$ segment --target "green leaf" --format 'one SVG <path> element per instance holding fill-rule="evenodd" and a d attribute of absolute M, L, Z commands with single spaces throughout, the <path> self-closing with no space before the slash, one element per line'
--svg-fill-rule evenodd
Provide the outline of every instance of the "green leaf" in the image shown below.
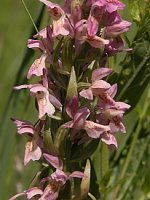
<path fill-rule="evenodd" d="M 49 130 L 45 130 L 43 134 L 43 138 L 44 146 L 47 152 L 53 155 L 57 154 L 56 148 L 55 148 L 52 137 L 50 129 Z"/>
<path fill-rule="evenodd" d="M 131 188 L 133 179 L 138 175 L 138 170 L 142 161 L 144 153 L 145 153 L 146 150 L 147 152 L 147 148 L 150 141 L 150 137 L 146 138 L 140 145 L 140 149 L 139 150 L 139 146 L 137 143 L 137 148 L 135 148 L 135 150 L 132 156 L 133 159 L 131 163 L 132 163 L 133 166 L 132 171 L 133 169 L 132 174 L 130 171 L 130 176 L 128 178 L 123 184 L 122 189 L 121 187 L 121 192 L 119 194 L 118 200 L 124 200 L 126 196 L 127 195 L 130 188 Z"/>
<path fill-rule="evenodd" d="M 150 178 L 149 168 L 146 168 L 146 171 L 143 173 L 145 173 L 144 176 L 144 181 L 141 188 L 142 188 L 142 192 L 143 191 L 145 195 L 149 193 L 150 192 L 149 188 Z"/>
<path fill-rule="evenodd" d="M 54 141 L 54 145 L 57 150 L 58 151 L 60 156 L 62 157 L 60 158 L 64 158 L 66 155 L 67 142 L 68 138 L 69 129 L 63 128 L 65 127 L 60 126 L 57 131 L 56 134 Z"/>
<path fill-rule="evenodd" d="M 86 198 L 88 194 L 90 185 L 91 170 L 91 167 L 90 162 L 91 161 L 87 160 L 85 168 L 84 173 L 85 176 L 83 178 L 81 182 L 81 191 L 80 198 L 81 200 Z"/>
<path fill-rule="evenodd" d="M 95 140 L 93 140 L 86 144 L 82 145 L 78 145 L 74 146 L 73 150 L 71 154 L 71 158 L 73 162 L 77 162 L 80 161 L 85 160 L 91 156 L 95 151 L 97 148 L 99 144 L 99 139 Z"/>
<path fill-rule="evenodd" d="M 83 200 L 88 196 L 90 185 L 91 171 L 91 167 L 89 159 L 88 161 L 87 159 L 86 164 L 84 171 L 84 177 L 82 179 L 80 186 L 80 193 L 72 200 Z"/>
<path fill-rule="evenodd" d="M 111 176 L 112 172 L 111 168 L 110 170 L 107 170 L 107 174 L 106 172 L 102 179 L 100 183 L 100 188 L 101 186 L 102 190 L 106 188 L 108 186 Z"/>
<path fill-rule="evenodd" d="M 70 78 L 67 90 L 66 100 L 68 101 L 74 96 L 78 96 L 77 87 L 77 83 L 75 71 L 73 66 L 72 68 L 70 76 Z"/>
<path fill-rule="evenodd" d="M 100 151 L 101 159 L 101 174 L 102 178 L 108 173 L 109 169 L 109 152 L 108 147 L 105 143 L 101 143 Z"/>
<path fill-rule="evenodd" d="M 71 69 L 73 65 L 74 55 L 73 40 L 70 38 L 66 38 L 64 41 L 63 45 L 62 54 L 62 60 L 64 71 L 71 72 Z"/>
<path fill-rule="evenodd" d="M 58 61 L 60 57 L 60 52 L 64 38 L 62 37 L 58 42 L 55 48 L 54 54 L 53 57 L 53 62 L 55 65 Z"/>
<path fill-rule="evenodd" d="M 130 0 L 128 1 L 129 5 L 130 12 L 132 17 L 135 22 L 140 22 L 141 18 L 141 14 L 142 8 L 141 4 L 139 0 Z"/>
<path fill-rule="evenodd" d="M 79 92 L 80 90 L 89 88 L 91 85 L 90 83 L 83 82 L 79 82 L 78 84 L 78 88 Z"/>
<path fill-rule="evenodd" d="M 118 86 L 119 84 L 118 90 L 118 94 L 117 99 L 123 101 L 125 101 L 131 105 L 131 109 L 133 109 L 136 105 L 150 82 L 150 35 L 146 34 L 149 32 L 148 31 L 146 28 L 146 32 L 145 32 L 141 35 L 138 34 L 138 33 L 132 46 L 133 48 L 133 54 L 126 56 L 126 57 L 122 63 L 121 62 L 122 68 L 121 73 L 117 76 L 119 77 L 114 76 L 114 78 L 117 78 Z"/>

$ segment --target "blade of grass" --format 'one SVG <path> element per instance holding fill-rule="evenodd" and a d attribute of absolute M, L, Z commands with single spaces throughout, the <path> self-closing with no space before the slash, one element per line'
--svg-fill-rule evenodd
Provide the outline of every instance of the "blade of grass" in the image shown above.
<path fill-rule="evenodd" d="M 124 178 L 125 175 L 131 160 L 133 151 L 137 141 L 139 135 L 142 128 L 142 125 L 147 113 L 149 106 L 150 93 L 150 89 L 149 89 L 146 100 L 145 99 L 145 104 L 143 108 L 142 112 L 140 116 L 139 122 L 136 129 L 134 135 L 133 133 L 133 137 L 129 151 L 123 166 L 120 177 L 119 178 L 120 180 Z M 113 200 L 115 200 L 120 190 L 120 186 L 118 186 L 115 191 L 114 193 Z"/>
<path fill-rule="evenodd" d="M 37 33 L 39 32 L 37 27 L 36 24 L 35 24 L 33 19 L 28 9 L 24 0 L 21 0 L 24 7 L 33 25 Z"/>

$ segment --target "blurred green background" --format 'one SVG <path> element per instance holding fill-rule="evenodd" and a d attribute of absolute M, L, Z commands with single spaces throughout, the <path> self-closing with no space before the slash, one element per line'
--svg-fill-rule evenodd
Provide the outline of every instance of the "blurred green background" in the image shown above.
<path fill-rule="evenodd" d="M 110 158 L 111 178 L 104 187 L 102 182 L 101 188 L 106 190 L 102 193 L 106 194 L 105 198 L 109 200 L 109 194 L 113 191 L 117 191 L 119 200 L 128 200 L 133 199 L 142 200 L 146 200 L 150 199 L 150 147 L 149 143 L 150 139 L 150 93 L 149 89 L 150 75 L 150 2 L 137 0 L 123 0 L 128 6 L 122 14 L 123 18 L 133 22 L 133 26 L 124 37 L 125 43 L 134 49 L 132 55 L 127 55 L 121 52 L 116 58 L 110 58 L 110 65 L 116 72 L 112 78 L 112 82 L 118 81 L 119 87 L 118 99 L 123 100 L 132 105 L 132 110 L 125 116 L 125 123 L 127 127 L 127 134 L 118 136 L 119 149 L 110 153 Z M 26 167 L 23 166 L 24 144 L 24 138 L 20 137 L 16 134 L 16 129 L 10 118 L 14 116 L 21 119 L 26 119 L 35 122 L 37 114 L 34 108 L 34 101 L 29 98 L 28 92 L 13 92 L 12 89 L 14 85 L 22 84 L 26 82 L 26 73 L 34 58 L 33 52 L 27 49 L 26 45 L 27 39 L 32 37 L 34 30 L 33 26 L 22 4 L 21 0 L 13 1 L 9 0 L 1 1 L 0 12 L 0 91 L 0 155 L 0 200 L 7 200 L 10 196 L 27 189 L 33 177 L 36 173 L 39 167 L 37 163 L 30 162 Z M 47 22 L 47 16 L 45 11 L 43 15 L 43 8 L 39 1 L 33 0 L 25 0 L 26 4 L 35 22 L 42 27 L 46 26 Z M 99 150 L 92 157 L 94 165 L 96 166 L 95 171 L 99 171 Z"/>
<path fill-rule="evenodd" d="M 31 119 L 33 122 L 34 112 L 36 116 L 35 109 L 32 109 L 34 102 L 30 103 L 30 99 L 28 99 L 28 95 L 25 91 L 22 94 L 14 93 L 12 89 L 14 85 L 24 83 L 25 79 L 25 75 L 33 59 L 34 58 L 30 59 L 32 52 L 28 52 L 28 57 L 25 58 L 27 51 L 26 43 L 28 38 L 32 35 L 34 29 L 26 12 L 22 4 L 21 0 L 13 1 L 8 0 L 4 1 L 1 1 L 0 12 L 0 77 L 1 81 L 0 88 L 1 93 L 0 104 L 0 119 L 1 123 L 0 132 L 0 199 L 7 199 L 18 191 L 24 190 L 27 187 L 35 172 L 30 170 L 34 164 L 34 163 L 29 166 L 25 169 L 23 166 L 22 160 L 24 152 L 24 138 L 16 137 L 16 129 L 10 119 L 12 117 Z M 36 1 L 28 1 L 26 2 L 29 9 L 32 14 L 34 20 L 36 21 L 41 11 L 41 4 Z M 22 187 L 22 182 L 25 184 Z M 34 168 L 37 166 L 33 166 L 33 170 Z"/>

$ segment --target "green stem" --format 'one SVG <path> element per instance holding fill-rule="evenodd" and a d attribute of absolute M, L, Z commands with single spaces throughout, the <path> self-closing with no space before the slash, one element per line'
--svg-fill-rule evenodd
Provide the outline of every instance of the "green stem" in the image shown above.
<path fill-rule="evenodd" d="M 143 111 L 140 117 L 138 125 L 135 132 L 133 136 L 133 138 L 129 152 L 127 158 L 123 167 L 123 168 L 120 178 L 122 179 L 124 177 L 130 162 L 132 156 L 133 150 L 137 141 L 137 139 L 140 133 L 140 131 L 142 128 L 143 121 L 145 117 L 149 106 L 149 102 L 147 100 L 144 106 Z M 149 89 L 148 96 L 149 98 L 150 91 Z"/>
<path fill-rule="evenodd" d="M 125 85 L 124 87 L 118 96 L 117 99 L 120 100 L 124 94 L 127 90 L 127 89 L 133 81 L 139 72 L 146 63 L 148 61 L 149 57 L 150 56 L 146 56 L 141 62 L 138 67 L 136 71 L 135 71 L 133 75 Z"/>
<path fill-rule="evenodd" d="M 101 145 L 101 178 L 103 178 L 105 176 L 109 169 L 109 152 L 108 148 L 106 144 L 102 142 Z"/>
<path fill-rule="evenodd" d="M 24 1 L 25 0 L 21 0 L 24 7 L 33 25 L 37 33 L 39 32 L 37 27 L 36 24 L 35 24 L 33 19 Z"/>
<path fill-rule="evenodd" d="M 141 150 L 138 158 L 138 164 L 135 166 L 134 171 L 130 177 L 128 178 L 127 183 L 124 190 L 123 191 L 122 193 L 121 191 L 121 196 L 120 194 L 118 200 L 124 200 L 128 190 L 129 189 L 131 184 L 132 184 L 133 180 L 136 175 L 140 165 L 143 158 L 143 156 L 148 147 L 150 139 L 150 137 L 148 137 L 146 142 L 143 147 L 143 148 L 142 152 Z"/>

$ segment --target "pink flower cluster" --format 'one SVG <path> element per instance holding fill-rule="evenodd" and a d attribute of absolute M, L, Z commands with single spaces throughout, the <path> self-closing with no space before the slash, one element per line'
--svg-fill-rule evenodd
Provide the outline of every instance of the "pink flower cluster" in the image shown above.
<path fill-rule="evenodd" d="M 131 107 L 127 104 L 122 102 L 116 102 L 113 98 L 115 95 L 117 91 L 117 84 L 111 85 L 105 81 L 101 79 L 108 75 L 112 72 L 112 70 L 108 68 L 101 68 L 99 69 L 95 69 L 92 73 L 91 84 L 89 88 L 88 89 L 84 89 L 79 93 L 81 97 L 83 97 L 88 100 L 91 101 L 93 100 L 94 96 L 97 97 L 97 104 L 95 108 L 95 113 L 92 115 L 91 113 L 91 118 L 95 118 L 95 122 L 94 122 L 90 120 L 86 120 L 90 115 L 90 111 L 87 107 L 83 107 L 79 109 L 78 100 L 78 99 L 75 95 L 68 104 L 67 107 L 66 111 L 69 116 L 72 120 L 63 125 L 65 127 L 74 129 L 73 132 L 74 137 L 75 135 L 79 130 L 84 129 L 87 133 L 87 135 L 82 135 L 81 139 L 86 138 L 86 141 L 91 138 L 99 138 L 104 142 L 109 145 L 113 145 L 117 148 L 117 142 L 114 135 L 117 131 L 126 132 L 125 128 L 122 122 L 123 114 Z"/>
<path fill-rule="evenodd" d="M 43 155 L 46 160 L 51 165 L 56 169 L 54 173 L 53 173 L 49 176 L 42 179 L 40 183 L 39 187 L 34 187 L 29 189 L 10 198 L 10 200 L 14 200 L 18 197 L 23 196 L 25 195 L 27 199 L 31 199 L 36 196 L 39 200 L 54 200 L 58 198 L 59 192 L 61 188 L 62 187 L 63 187 L 68 180 L 74 177 L 78 178 L 82 178 L 84 177 L 84 173 L 78 171 L 74 171 L 74 172 L 70 174 L 63 171 L 62 172 L 63 164 L 62 162 L 58 157 L 44 153 Z M 46 182 L 46 185 L 44 189 L 42 191 L 42 189 L 45 184 Z"/>
<path fill-rule="evenodd" d="M 43 137 L 47 124 L 47 120 L 52 119 L 51 124 L 48 128 L 52 133 L 53 146 L 55 146 L 55 134 L 52 127 L 57 125 L 57 129 L 63 129 L 68 130 L 68 137 L 71 143 L 79 145 L 88 141 L 98 139 L 110 146 L 117 146 L 117 142 L 114 134 L 119 131 L 124 132 L 126 131 L 122 121 L 125 111 L 129 109 L 129 105 L 125 103 L 115 101 L 114 98 L 117 92 L 117 84 L 110 85 L 105 78 L 112 73 L 112 69 L 106 67 L 106 62 L 103 62 L 107 57 L 115 54 L 120 51 L 124 50 L 124 43 L 121 37 L 122 33 L 127 31 L 131 25 L 131 23 L 121 19 L 117 10 L 124 9 L 125 5 L 118 0 L 85 0 L 81 2 L 74 0 L 66 0 L 63 6 L 60 6 L 47 0 L 39 0 L 47 6 L 48 14 L 52 20 L 52 25 L 49 25 L 34 36 L 34 39 L 29 39 L 27 46 L 37 52 L 38 56 L 31 66 L 26 77 L 30 79 L 36 76 L 40 80 L 34 84 L 28 84 L 14 87 L 15 90 L 29 89 L 30 94 L 35 100 L 38 112 L 38 122 L 34 125 L 27 121 L 12 119 L 16 125 L 18 133 L 27 136 L 28 140 L 25 148 L 24 165 L 28 164 L 30 160 L 42 162 L 47 162 L 55 170 L 51 175 L 42 179 L 38 187 L 30 188 L 22 193 L 16 195 L 10 199 L 12 200 L 24 194 L 28 200 L 35 196 L 40 200 L 54 200 L 58 198 L 59 192 L 63 187 L 72 177 L 83 178 L 85 173 L 77 171 L 70 173 L 64 171 L 64 162 L 65 158 L 61 156 L 61 152 L 52 150 L 50 154 L 45 146 Z M 73 67 L 76 75 L 75 85 L 82 83 L 83 87 L 78 87 L 77 92 L 67 99 L 70 75 Z M 66 57 L 72 57 L 72 62 L 65 66 Z M 94 59 L 96 49 L 100 50 L 98 56 Z M 64 50 L 68 44 L 71 52 Z M 85 57 L 90 51 L 90 58 Z"/>

